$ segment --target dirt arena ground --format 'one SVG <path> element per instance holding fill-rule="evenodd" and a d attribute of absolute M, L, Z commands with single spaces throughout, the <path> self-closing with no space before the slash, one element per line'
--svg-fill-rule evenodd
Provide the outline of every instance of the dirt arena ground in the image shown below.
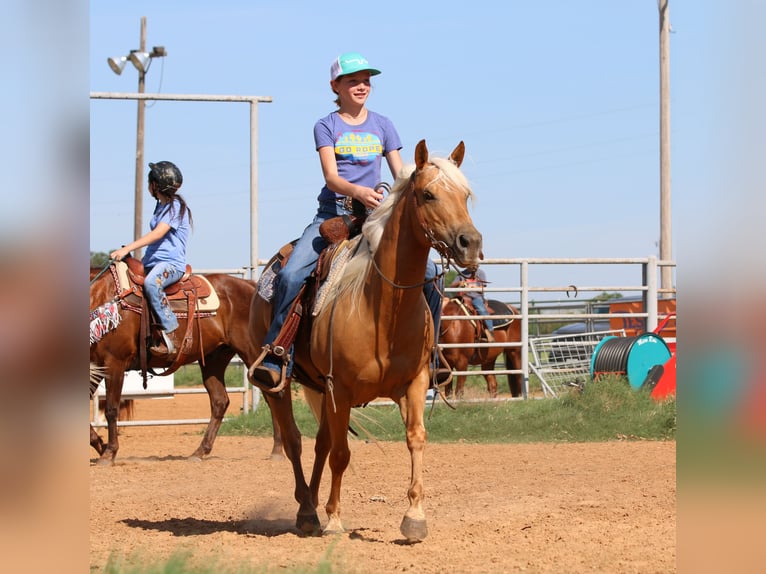
<path fill-rule="evenodd" d="M 606 443 L 509 445 L 429 444 L 426 450 L 425 481 L 429 537 L 420 544 L 406 545 L 398 529 L 407 504 L 409 458 L 405 443 L 352 442 L 351 466 L 343 482 L 342 513 L 347 533 L 334 537 L 303 538 L 293 528 L 297 505 L 292 497 L 293 479 L 288 461 L 270 461 L 271 439 L 219 436 L 209 459 L 198 463 L 185 459 L 199 445 L 201 425 L 122 427 L 116 464 L 111 467 L 95 466 L 95 451 L 90 450 L 90 571 L 100 572 L 111 555 L 125 558 L 125 564 L 187 554 L 190 562 L 231 569 L 250 566 L 263 572 L 278 572 L 291 567 L 311 567 L 324 561 L 343 573 L 396 572 L 449 573 L 554 572 L 664 573 L 676 571 L 675 442 L 612 442 Z M 136 402 L 136 419 L 200 418 L 209 416 L 206 394 Z M 313 439 L 304 439 L 304 468 L 310 469 L 313 458 Z M 319 517 L 324 524 L 327 479 L 321 491 Z M 239 412 L 238 398 L 232 397 L 230 412 Z"/>

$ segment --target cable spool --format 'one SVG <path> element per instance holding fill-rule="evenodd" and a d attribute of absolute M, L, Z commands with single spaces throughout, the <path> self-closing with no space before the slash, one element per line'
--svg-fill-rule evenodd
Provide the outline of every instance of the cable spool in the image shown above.
<path fill-rule="evenodd" d="M 636 337 L 606 337 L 599 342 L 594 351 L 591 361 L 590 374 L 593 381 L 599 376 L 607 374 L 627 375 L 630 386 L 635 389 L 641 388 L 647 380 L 651 370 L 658 365 L 662 366 L 670 359 L 671 354 L 664 340 L 654 333 L 645 333 Z"/>

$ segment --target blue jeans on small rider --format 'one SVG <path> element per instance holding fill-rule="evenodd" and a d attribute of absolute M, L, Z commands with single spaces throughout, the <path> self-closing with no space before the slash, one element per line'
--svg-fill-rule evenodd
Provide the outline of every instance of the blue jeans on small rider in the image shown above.
<path fill-rule="evenodd" d="M 327 242 L 319 233 L 320 224 L 328 219 L 341 215 L 351 215 L 351 211 L 345 208 L 341 201 L 322 201 L 312 223 L 307 226 L 295 246 L 285 267 L 279 271 L 275 280 L 275 292 L 272 304 L 274 315 L 263 344 L 272 344 L 281 330 L 296 296 L 314 269 L 322 250 L 327 246 Z M 425 279 L 430 282 L 425 285 L 423 290 L 436 325 L 441 314 L 441 295 L 431 280 L 436 276 L 436 265 L 429 260 L 426 271 Z M 270 353 L 264 359 L 262 364 L 275 371 L 281 371 L 281 360 Z M 290 361 L 287 366 L 287 375 L 290 376 L 292 370 L 293 348 L 286 349 L 290 356 Z"/>
<path fill-rule="evenodd" d="M 144 291 L 152 308 L 157 315 L 163 330 L 167 332 L 173 332 L 178 326 L 178 321 L 167 299 L 164 289 L 164 287 L 180 280 L 184 272 L 174 267 L 171 263 L 164 262 L 156 265 L 145 274 Z"/>
<path fill-rule="evenodd" d="M 471 299 L 474 307 L 479 315 L 487 315 L 489 314 L 483 297 L 480 293 L 476 292 L 471 292 Z M 493 319 L 485 319 L 484 321 L 487 328 L 492 333 L 494 329 Z"/>

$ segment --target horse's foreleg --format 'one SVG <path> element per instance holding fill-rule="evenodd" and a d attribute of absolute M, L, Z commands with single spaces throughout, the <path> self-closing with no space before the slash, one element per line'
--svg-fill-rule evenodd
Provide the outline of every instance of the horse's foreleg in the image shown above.
<path fill-rule="evenodd" d="M 490 398 L 497 398 L 497 380 L 495 374 L 487 374 L 484 375 L 487 385 L 487 390 Z M 488 371 L 494 369 L 494 361 L 492 361 L 481 365 L 482 370 Z"/>
<path fill-rule="evenodd" d="M 272 450 L 270 456 L 270 460 L 282 460 L 285 458 L 282 434 L 279 426 L 273 415 L 271 416 L 272 422 L 272 433 L 273 439 Z M 271 408 L 267 400 L 267 404 L 271 410 Z"/>
<path fill-rule="evenodd" d="M 455 390 L 455 397 L 459 399 L 464 397 L 464 389 L 467 376 L 465 375 L 458 375 Z"/>
<path fill-rule="evenodd" d="M 106 383 L 106 396 L 104 412 L 107 423 L 108 434 L 107 443 L 100 456 L 98 463 L 100 465 L 112 465 L 119 449 L 118 430 L 117 424 L 119 416 L 119 408 L 124 379 L 124 369 L 115 367 L 109 369 L 105 377 Z"/>
<path fill-rule="evenodd" d="M 189 459 L 200 460 L 210 454 L 224 416 L 230 404 L 230 400 L 225 385 L 225 370 L 232 356 L 208 356 L 204 366 L 200 365 L 204 385 L 209 397 L 211 416 L 201 442 Z"/>
<path fill-rule="evenodd" d="M 281 431 L 285 453 L 292 465 L 295 483 L 294 496 L 299 505 L 296 521 L 296 527 L 304 534 L 315 535 L 320 532 L 320 525 L 316 510 L 316 505 L 313 501 L 309 487 L 306 483 L 301 461 L 302 448 L 301 441 L 301 434 L 293 417 L 291 390 L 287 389 L 278 396 L 274 395 L 264 395 L 271 409 L 272 415 Z"/>
<path fill-rule="evenodd" d="M 423 420 L 425 405 L 425 390 L 428 384 L 427 371 L 422 373 L 409 385 L 406 396 L 400 403 L 400 408 L 405 419 L 407 445 L 411 455 L 411 480 L 408 492 L 409 506 L 400 525 L 400 530 L 408 542 L 418 542 L 426 538 L 428 532 L 425 514 L 423 507 L 424 494 L 423 481 L 423 461 L 427 435 Z"/>
<path fill-rule="evenodd" d="M 350 404 L 336 392 L 334 409 L 332 402 L 325 401 L 325 413 L 324 418 L 328 432 L 330 445 L 329 454 L 329 464 L 331 472 L 331 478 L 330 493 L 325 508 L 328 518 L 328 522 L 324 530 L 324 534 L 333 534 L 345 532 L 340 517 L 340 494 L 343 475 L 348 465 L 350 458 L 350 450 L 348 444 L 348 431 L 350 416 Z M 312 484 L 314 484 L 314 476 L 312 476 Z M 317 467 L 315 460 L 315 472 Z"/>
<path fill-rule="evenodd" d="M 330 450 L 330 442 L 329 425 L 327 417 L 323 414 L 324 410 L 324 396 L 323 394 L 318 413 L 318 431 L 315 442 L 315 457 L 310 484 L 311 495 L 314 506 L 318 508 L 318 495 L 325 464 Z M 311 410 L 314 411 L 313 405 Z M 317 417 L 317 412 L 314 416 Z"/>

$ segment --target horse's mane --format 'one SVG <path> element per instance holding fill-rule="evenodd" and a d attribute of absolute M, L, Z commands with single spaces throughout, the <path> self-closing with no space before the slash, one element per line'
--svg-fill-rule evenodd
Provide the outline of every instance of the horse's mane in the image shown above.
<path fill-rule="evenodd" d="M 348 262 L 336 288 L 329 293 L 324 305 L 330 304 L 334 298 L 346 291 L 350 291 L 353 302 L 357 300 L 371 266 L 372 259 L 378 247 L 384 229 L 392 213 L 395 206 L 408 186 L 415 169 L 415 164 L 404 166 L 400 172 L 390 192 L 386 198 L 368 217 L 363 226 L 355 256 Z M 464 193 L 467 198 L 473 199 L 474 195 L 466 178 L 455 163 L 446 158 L 434 157 L 428 161 L 439 169 L 433 181 L 440 181 L 449 192 Z"/>

